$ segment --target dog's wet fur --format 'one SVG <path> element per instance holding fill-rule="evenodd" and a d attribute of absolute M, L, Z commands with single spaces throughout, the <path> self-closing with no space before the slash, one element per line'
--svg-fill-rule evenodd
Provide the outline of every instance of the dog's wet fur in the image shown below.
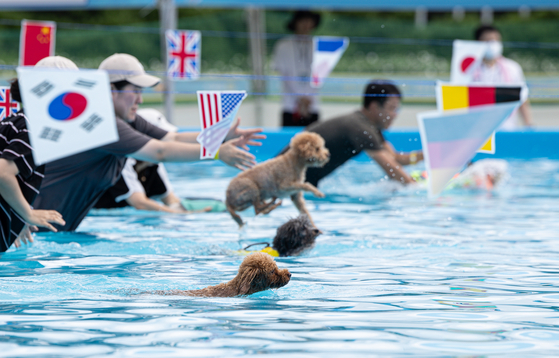
<path fill-rule="evenodd" d="M 281 204 L 281 200 L 276 202 L 278 198 L 290 197 L 301 214 L 306 214 L 310 221 L 314 224 L 303 199 L 303 191 L 311 192 L 318 197 L 324 197 L 324 194 L 313 185 L 305 181 L 307 167 L 322 167 L 330 160 L 330 154 L 323 139 L 319 134 L 308 132 L 296 134 L 291 140 L 289 150 L 275 158 L 269 160 L 239 174 L 231 180 L 226 192 L 226 205 L 228 212 L 241 228 L 244 224 L 237 212 L 242 211 L 253 205 L 256 215 L 269 213 Z"/>
<path fill-rule="evenodd" d="M 290 220 L 278 228 L 272 244 L 273 248 L 279 253 L 280 257 L 300 255 L 304 251 L 313 247 L 315 243 L 316 237 L 320 235 L 321 231 L 314 226 L 306 215 L 299 215 L 299 216 Z"/>
<path fill-rule="evenodd" d="M 196 290 L 180 290 L 156 291 L 155 294 L 170 295 L 175 295 L 205 297 L 230 297 L 250 295 L 254 293 L 270 289 L 279 288 L 284 286 L 290 281 L 291 273 L 286 269 L 279 269 L 273 257 L 266 253 L 258 252 L 249 255 L 245 258 L 239 268 L 238 274 L 229 282 Z"/>

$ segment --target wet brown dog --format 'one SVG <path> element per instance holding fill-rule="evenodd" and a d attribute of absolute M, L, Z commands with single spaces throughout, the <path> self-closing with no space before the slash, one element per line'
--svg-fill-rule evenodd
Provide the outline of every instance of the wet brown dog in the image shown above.
<path fill-rule="evenodd" d="M 305 204 L 302 191 L 308 191 L 319 197 L 325 197 L 315 186 L 305 181 L 306 167 L 322 167 L 329 161 L 330 154 L 325 145 L 324 139 L 318 134 L 309 132 L 302 132 L 293 137 L 288 151 L 253 168 L 241 173 L 230 182 L 226 194 L 226 208 L 241 228 L 244 224 L 241 218 L 236 212 L 254 206 L 256 215 L 261 214 L 267 214 L 280 205 L 281 201 L 276 203 L 276 199 L 290 196 L 295 205 L 301 214 L 306 214 L 314 225 Z"/>
<path fill-rule="evenodd" d="M 261 252 L 256 252 L 246 257 L 240 266 L 237 276 L 228 282 L 198 290 L 186 290 L 156 291 L 156 293 L 166 295 L 177 295 L 207 297 L 231 297 L 248 295 L 269 289 L 279 288 L 284 286 L 290 281 L 291 273 L 286 269 L 279 269 L 276 264 L 272 256 Z"/>

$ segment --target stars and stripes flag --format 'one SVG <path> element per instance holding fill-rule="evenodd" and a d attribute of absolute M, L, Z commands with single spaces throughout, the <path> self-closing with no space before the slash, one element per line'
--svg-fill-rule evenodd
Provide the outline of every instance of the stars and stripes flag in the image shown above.
<path fill-rule="evenodd" d="M 56 23 L 48 21 L 34 21 L 22 20 L 21 26 L 19 56 L 19 66 L 33 66 L 42 59 L 50 56 L 54 56 L 55 52 L 55 41 Z"/>
<path fill-rule="evenodd" d="M 200 159 L 214 158 L 218 150 L 226 136 L 234 120 L 243 100 L 247 96 L 246 91 L 197 91 L 198 103 L 201 125 L 201 132 L 196 139 L 201 145 Z"/>
<path fill-rule="evenodd" d="M 19 103 L 12 100 L 9 87 L 0 87 L 0 121 L 16 113 L 19 109 Z"/>
<path fill-rule="evenodd" d="M 167 59 L 167 76 L 172 79 L 179 80 L 194 80 L 198 78 L 200 74 L 201 34 L 199 31 L 182 30 L 166 30 L 166 37 Z"/>
<path fill-rule="evenodd" d="M 441 193 L 455 174 L 459 173 L 469 160 L 474 157 L 478 148 L 486 141 L 490 134 L 520 106 L 521 101 L 515 101 L 444 111 L 424 112 L 417 115 L 425 164 L 428 174 L 428 190 L 430 198 Z"/>

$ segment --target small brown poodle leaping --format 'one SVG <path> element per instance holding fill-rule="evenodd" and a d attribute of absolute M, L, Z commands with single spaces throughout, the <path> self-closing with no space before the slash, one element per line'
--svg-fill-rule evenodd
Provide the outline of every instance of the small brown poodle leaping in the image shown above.
<path fill-rule="evenodd" d="M 289 196 L 301 214 L 306 214 L 312 222 L 310 214 L 306 208 L 302 191 L 308 191 L 319 197 L 325 197 L 315 186 L 305 181 L 307 167 L 322 167 L 329 161 L 330 155 L 323 138 L 319 134 L 308 132 L 302 132 L 293 137 L 288 151 L 253 168 L 241 173 L 230 182 L 226 192 L 226 208 L 241 228 L 243 221 L 236 211 L 242 211 L 254 205 L 255 214 L 267 214 L 280 205 L 282 200 L 276 202 L 277 199 Z"/>
<path fill-rule="evenodd" d="M 286 269 L 279 269 L 276 264 L 272 256 L 261 252 L 257 252 L 245 257 L 239 268 L 238 274 L 229 282 L 196 290 L 182 290 L 156 291 L 155 294 L 170 295 L 176 295 L 206 297 L 231 297 L 248 295 L 269 289 L 279 288 L 284 286 L 290 281 L 291 273 Z"/>

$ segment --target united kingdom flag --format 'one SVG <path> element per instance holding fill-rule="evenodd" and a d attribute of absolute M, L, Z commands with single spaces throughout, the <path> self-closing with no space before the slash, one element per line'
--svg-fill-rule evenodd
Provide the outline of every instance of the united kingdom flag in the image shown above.
<path fill-rule="evenodd" d="M 197 91 L 199 111 L 202 131 L 196 139 L 201 145 L 200 159 L 213 158 L 226 136 L 244 99 L 248 96 L 245 91 Z"/>
<path fill-rule="evenodd" d="M 0 87 L 0 121 L 16 113 L 19 109 L 19 103 L 12 100 L 9 87 Z"/>
<path fill-rule="evenodd" d="M 167 57 L 167 77 L 180 80 L 194 80 L 198 78 L 200 74 L 201 33 L 199 31 L 179 30 L 166 30 Z"/>

